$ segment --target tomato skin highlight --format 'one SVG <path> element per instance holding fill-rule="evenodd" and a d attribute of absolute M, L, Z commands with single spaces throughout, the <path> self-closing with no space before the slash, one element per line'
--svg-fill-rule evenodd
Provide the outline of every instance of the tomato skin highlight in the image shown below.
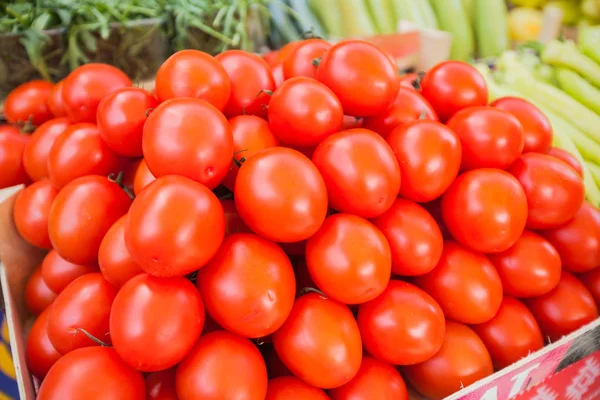
<path fill-rule="evenodd" d="M 74 280 L 88 273 L 97 272 L 98 268 L 94 265 L 80 265 L 71 263 L 60 257 L 55 250 L 51 250 L 45 257 L 41 265 L 41 274 L 48 287 L 57 294 L 61 292 Z"/>
<path fill-rule="evenodd" d="M 25 352 L 25 358 L 29 372 L 42 381 L 52 366 L 61 358 L 61 354 L 58 353 L 49 340 L 46 327 L 47 324 L 48 310 L 44 310 L 35 321 L 27 337 Z"/>
<path fill-rule="evenodd" d="M 42 276 L 40 267 L 36 267 L 30 276 L 25 287 L 25 304 L 28 310 L 35 315 L 39 315 L 53 303 L 57 296 L 58 295 L 48 287 Z"/>
<path fill-rule="evenodd" d="M 331 48 L 332 44 L 327 41 L 320 39 L 314 38 L 301 41 L 299 45 L 295 47 L 293 51 L 283 62 L 283 73 L 286 80 L 299 76 L 303 76 L 312 78 L 316 78 L 316 73 L 317 67 L 312 63 L 316 60 L 323 56 L 323 54 Z"/>
<path fill-rule="evenodd" d="M 172 175 L 159 178 L 144 189 L 134 201 L 129 211 L 125 224 L 125 242 L 132 259 L 147 273 L 161 277 L 183 276 L 204 266 L 217 251 L 223 239 L 225 231 L 225 220 L 222 207 L 217 198 L 206 186 L 185 177 Z"/>
<path fill-rule="evenodd" d="M 48 106 L 47 101 L 52 93 L 53 83 L 42 80 L 32 80 L 18 86 L 10 92 L 4 100 L 3 111 L 7 121 L 12 124 L 19 123 L 25 123 L 29 121 L 34 125 L 39 125 L 52 118 L 53 115 Z"/>
<path fill-rule="evenodd" d="M 362 359 L 362 345 L 358 326 L 351 311 L 344 305 L 333 300 L 324 298 L 319 293 L 309 293 L 298 298 L 295 303 L 290 315 L 284 324 L 273 336 L 273 344 L 280 358 L 293 374 L 312 386 L 328 389 L 338 387 L 347 383 L 356 375 L 359 370 Z M 318 364 L 315 360 L 321 360 Z"/>
<path fill-rule="evenodd" d="M 13 213 L 14 222 L 17 229 L 22 237 L 35 246 L 46 249 L 52 249 L 48 232 L 48 218 L 51 206 L 58 192 L 52 185 L 51 181 L 45 180 L 35 183 L 25 188 L 18 194 L 14 204 Z"/>
<path fill-rule="evenodd" d="M 3 172 L 0 176 L 0 189 L 26 183 L 30 180 L 24 167 L 23 158 L 23 154 L 30 139 L 29 135 L 23 135 L 13 127 L 8 125 L 0 126 L 0 170 Z"/>
<path fill-rule="evenodd" d="M 350 213 L 366 218 L 372 218 L 380 215 L 390 208 L 393 202 L 397 197 L 401 187 L 400 168 L 391 148 L 380 136 L 373 132 L 362 128 L 356 128 L 333 134 L 319 144 L 312 157 L 312 161 L 316 166 L 324 179 L 328 194 L 329 203 L 331 207 L 343 213 Z"/>
<path fill-rule="evenodd" d="M 116 287 L 121 287 L 128 281 L 135 276 L 143 272 L 141 268 L 132 258 L 126 247 L 124 229 L 127 216 L 125 214 L 112 225 L 103 238 L 99 248 L 98 257 L 99 268 L 105 279 Z"/>
<path fill-rule="evenodd" d="M 49 177 L 48 164 L 49 154 L 53 145 L 56 140 L 71 124 L 67 118 L 56 118 L 47 121 L 38 127 L 31 136 L 29 141 L 26 146 L 23 155 L 23 165 L 29 177 L 34 181 L 38 181 Z"/>
<path fill-rule="evenodd" d="M 350 214 L 334 214 L 326 219 L 318 232 L 308 239 L 306 247 L 306 261 L 309 273 L 315 283 L 327 296 L 344 304 L 359 304 L 372 300 L 384 291 L 389 281 L 391 272 L 391 255 L 390 248 L 383 233 L 370 222 L 360 217 Z M 362 244 L 360 251 L 356 246 L 358 242 Z"/>
<path fill-rule="evenodd" d="M 373 356 L 381 361 L 395 365 L 411 365 L 426 361 L 435 355 L 440 349 L 443 343 L 445 334 L 445 319 L 441 308 L 433 298 L 421 289 L 411 284 L 397 280 L 391 280 L 384 292 L 376 298 L 359 306 L 357 319 L 365 349 Z M 397 346 L 397 342 L 389 341 L 392 336 L 403 343 L 403 346 Z"/>
<path fill-rule="evenodd" d="M 323 390 L 310 385 L 296 377 L 290 376 L 283 376 L 269 380 L 267 393 L 265 400 L 328 400 L 330 399 Z"/>

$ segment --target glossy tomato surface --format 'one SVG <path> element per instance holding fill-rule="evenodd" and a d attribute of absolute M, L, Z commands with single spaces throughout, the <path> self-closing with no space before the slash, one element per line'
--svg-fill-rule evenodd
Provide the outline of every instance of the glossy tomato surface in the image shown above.
<path fill-rule="evenodd" d="M 584 284 L 592 295 L 598 307 L 600 304 L 600 268 L 596 268 L 583 274 L 579 276 L 580 279 Z"/>
<path fill-rule="evenodd" d="M 13 214 L 14 222 L 18 230 L 22 237 L 35 246 L 46 249 L 52 248 L 48 232 L 48 218 L 51 206 L 58 192 L 49 180 L 44 180 L 36 182 L 20 191 L 14 203 Z"/>
<path fill-rule="evenodd" d="M 551 147 L 547 154 L 556 158 L 563 161 L 573 168 L 579 175 L 583 177 L 583 169 L 581 164 L 579 160 L 573 155 L 567 151 L 563 149 L 556 147 Z"/>
<path fill-rule="evenodd" d="M 47 324 L 48 310 L 46 310 L 41 313 L 32 326 L 27 338 L 25 350 L 25 358 L 29 372 L 42 381 L 50 369 L 61 357 L 49 340 L 46 327 Z"/>
<path fill-rule="evenodd" d="M 265 400 L 328 400 L 330 399 L 323 390 L 310 385 L 297 378 L 292 376 L 283 376 L 269 380 L 267 394 Z"/>
<path fill-rule="evenodd" d="M 104 278 L 117 287 L 121 287 L 130 279 L 143 272 L 140 266 L 133 260 L 126 246 L 125 241 L 124 227 L 127 216 L 125 215 L 115 222 L 106 233 L 100 245 L 98 255 L 98 263 Z"/>
<path fill-rule="evenodd" d="M 52 88 L 49 96 L 47 102 L 49 108 L 51 112 L 56 118 L 63 117 L 67 117 L 67 112 L 66 107 L 64 103 L 63 97 L 63 93 L 64 79 L 55 84 Z"/>
<path fill-rule="evenodd" d="M 55 141 L 67 128 L 71 124 L 67 117 L 50 119 L 38 127 L 31 135 L 30 140 L 26 146 L 23 155 L 23 165 L 28 175 L 34 182 L 49 177 L 48 166 L 48 160 L 50 151 Z"/>
<path fill-rule="evenodd" d="M 175 381 L 176 372 L 176 368 L 172 368 L 165 370 L 148 374 L 145 379 L 146 387 L 146 400 L 178 400 Z"/>
<path fill-rule="evenodd" d="M 332 44 L 326 40 L 315 38 L 303 40 L 285 60 L 283 60 L 283 73 L 286 80 L 294 77 L 301 76 L 315 78 L 316 74 L 317 66 L 323 54 L 331 48 Z"/>
<path fill-rule="evenodd" d="M 41 265 L 41 274 L 43 279 L 51 290 L 58 294 L 64 290 L 72 281 L 83 275 L 93 272 L 97 272 L 98 268 L 96 265 L 80 265 L 69 262 L 62 258 L 55 250 L 51 250 L 45 257 Z"/>
<path fill-rule="evenodd" d="M 3 105 L 3 112 L 8 122 L 13 124 L 18 123 L 24 124 L 28 122 L 34 125 L 39 125 L 53 117 L 47 102 L 50 96 L 53 86 L 51 82 L 40 80 L 33 80 L 22 84 L 12 90 L 4 100 Z"/>
<path fill-rule="evenodd" d="M 150 172 L 144 159 L 142 159 L 137 168 L 135 172 L 134 179 L 134 193 L 136 196 L 147 186 L 157 178 Z"/>
<path fill-rule="evenodd" d="M 57 296 L 57 294 L 48 287 L 42 276 L 40 267 L 36 267 L 30 276 L 25 287 L 25 304 L 28 310 L 35 315 L 39 315 L 50 306 Z"/>
<path fill-rule="evenodd" d="M 30 136 L 23 134 L 13 127 L 8 125 L 0 126 L 0 170 L 3 172 L 0 175 L 0 189 L 1 189 L 29 182 L 29 178 L 25 169 L 23 161 L 23 155 L 27 145 L 30 140 Z"/>

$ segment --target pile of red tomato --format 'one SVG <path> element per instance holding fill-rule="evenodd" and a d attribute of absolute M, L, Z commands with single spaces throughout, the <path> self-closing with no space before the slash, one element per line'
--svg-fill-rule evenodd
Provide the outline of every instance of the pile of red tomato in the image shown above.
<path fill-rule="evenodd" d="M 28 183 L 15 200 L 14 219 L 19 232 L 28 242 L 50 251 L 28 281 L 25 302 L 38 317 L 27 339 L 26 358 L 31 373 L 42 381 L 38 399 L 270 399 L 407 399 L 407 384 L 430 399 L 443 398 L 501 369 L 597 318 L 600 295 L 600 211 L 584 200 L 581 166 L 570 154 L 551 148 L 552 129 L 546 117 L 534 106 L 519 98 L 502 98 L 489 105 L 485 80 L 471 65 L 446 61 L 427 72 L 418 83 L 398 75 L 393 60 L 375 46 L 358 40 L 334 44 L 311 38 L 262 57 L 233 49 L 214 57 L 195 50 L 180 51 L 164 62 L 157 74 L 154 94 L 135 87 L 124 73 L 108 65 L 84 64 L 57 85 L 36 81 L 21 86 L 7 97 L 4 110 L 10 124 L 0 128 L 0 186 Z M 17 131 L 36 125 L 31 136 Z"/>

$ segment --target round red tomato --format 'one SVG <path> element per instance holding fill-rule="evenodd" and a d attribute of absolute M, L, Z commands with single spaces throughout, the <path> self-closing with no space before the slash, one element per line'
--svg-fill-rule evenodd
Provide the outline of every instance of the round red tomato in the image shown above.
<path fill-rule="evenodd" d="M 266 117 L 267 113 L 267 109 L 270 99 L 269 92 L 275 91 L 275 81 L 269 66 L 261 57 L 255 54 L 239 50 L 229 50 L 219 54 L 215 58 L 224 68 L 231 82 L 231 94 L 223 112 L 226 116 L 231 117 L 242 115 L 254 115 Z"/>
<path fill-rule="evenodd" d="M 593 297 L 583 283 L 570 273 L 563 271 L 558 285 L 551 291 L 541 296 L 527 300 L 527 304 L 537 321 L 545 338 L 548 337 L 551 341 L 555 341 L 597 318 L 599 314 Z"/>
<path fill-rule="evenodd" d="M 600 266 L 594 269 L 583 274 L 579 276 L 580 280 L 582 281 L 589 291 L 593 297 L 598 307 L 600 304 Z"/>
<path fill-rule="evenodd" d="M 548 155 L 536 153 L 527 153 L 517 160 L 508 171 L 517 178 L 524 190 L 527 198 L 528 208 L 527 228 L 532 229 L 546 229 L 558 227 L 574 217 L 583 204 L 585 192 L 582 180 L 575 170 L 562 161 Z"/>
<path fill-rule="evenodd" d="M 140 88 L 131 88 L 127 87 L 116 90 L 104 97 L 98 106 L 97 113 L 97 122 L 101 137 L 106 144 L 116 153 L 123 156 L 132 157 L 142 156 L 142 136 L 144 125 L 150 112 L 159 105 L 157 99 L 146 91 Z"/>
<path fill-rule="evenodd" d="M 331 48 L 332 44 L 327 41 L 320 39 L 315 38 L 302 41 L 294 50 L 283 62 L 283 70 L 285 80 L 295 77 L 302 76 L 313 78 L 316 78 L 316 66 L 325 52 Z"/>
<path fill-rule="evenodd" d="M 159 278 L 144 274 L 139 274 L 128 281 L 122 286 L 114 300 L 110 316 L 110 334 L 113 345 L 119 356 L 133 369 L 148 372 L 160 371 L 175 366 L 188 354 L 199 338 L 204 324 L 204 305 L 199 293 L 191 282 L 184 277 Z M 160 349 L 159 353 L 148 350 L 150 349 Z"/>
<path fill-rule="evenodd" d="M 295 297 L 295 281 L 293 268 L 286 254 L 274 243 L 253 234 L 238 233 L 227 236 L 216 254 L 207 265 L 198 272 L 196 284 L 205 302 L 207 311 L 218 324 L 230 332 L 249 338 L 260 338 L 271 334 L 283 324 L 292 309 Z M 236 288 L 234 294 L 230 289 Z"/>
<path fill-rule="evenodd" d="M 172 368 L 165 370 L 151 373 L 147 375 L 145 379 L 146 387 L 146 400 L 178 400 L 175 381 L 176 372 L 176 368 Z"/>
<path fill-rule="evenodd" d="M 248 159 L 261 150 L 279 145 L 278 141 L 269 128 L 269 123 L 260 117 L 249 115 L 241 115 L 228 120 L 231 126 L 233 138 L 234 148 L 233 158 L 234 160 L 223 182 L 224 186 L 233 191 L 239 167 Z"/>
<path fill-rule="evenodd" d="M 500 370 L 516 362 L 543 347 L 544 343 L 540 329 L 534 317 L 527 307 L 518 300 L 510 297 L 505 297 L 497 314 L 490 320 L 482 324 L 473 326 L 474 330 L 484 343 L 490 354 L 495 368 Z"/>
<path fill-rule="evenodd" d="M 477 251 L 488 253 L 496 253 L 506 250 L 515 244 L 523 232 L 527 221 L 528 205 L 526 195 L 518 180 L 505 171 L 486 168 L 468 171 L 457 178 L 443 196 L 441 204 L 443 218 L 446 226 L 454 238 L 463 245 Z"/>
<path fill-rule="evenodd" d="M 462 146 L 462 170 L 469 170 L 479 168 L 492 168 L 505 169 L 509 167 L 518 159 L 522 152 L 524 144 L 524 131 L 518 119 L 513 115 L 506 111 L 491 107 L 470 107 L 461 110 L 454 114 L 447 123 L 447 126 L 455 132 L 459 138 Z"/>
<path fill-rule="evenodd" d="M 442 254 L 443 240 L 441 231 L 436 221 L 423 207 L 409 200 L 397 198 L 389 210 L 372 221 L 375 225 L 384 235 L 390 245 L 392 260 L 392 272 L 397 275 L 408 276 L 422 275 L 431 271 L 437 264 Z"/>
<path fill-rule="evenodd" d="M 176 374 L 176 387 L 179 400 L 194 400 L 199 399 L 212 400 L 231 399 L 264 400 L 267 392 L 268 379 L 265 364 L 261 354 L 255 346 L 248 340 L 225 331 L 215 331 L 202 336 L 196 345 L 178 367 Z"/>
<path fill-rule="evenodd" d="M 437 65 L 428 71 L 423 77 L 421 81 L 421 93 L 431 104 L 437 113 L 441 121 L 446 122 L 457 112 L 464 108 L 476 106 L 485 106 L 488 102 L 488 92 L 485 80 L 481 73 L 469 64 L 459 61 L 446 61 Z"/>
<path fill-rule="evenodd" d="M 29 372 L 42 381 L 52 366 L 61 358 L 61 354 L 58 353 L 49 340 L 46 328 L 48 313 L 48 309 L 41 313 L 32 326 L 27 338 L 25 350 L 25 358 Z"/>
<path fill-rule="evenodd" d="M 223 239 L 225 231 L 225 220 L 222 207 L 218 199 L 206 186 L 181 176 L 166 176 L 157 179 L 139 194 L 131 206 L 125 224 L 125 242 L 133 260 L 146 272 L 152 275 L 164 277 L 181 276 L 193 272 L 206 264 L 217 251 Z"/>
<path fill-rule="evenodd" d="M 129 280 L 142 272 L 141 268 L 132 258 L 126 247 L 124 229 L 127 216 L 125 215 L 114 223 L 104 236 L 100 245 L 98 255 L 98 263 L 104 278 L 116 287 L 121 287 Z"/>
<path fill-rule="evenodd" d="M 347 306 L 325 297 L 317 293 L 309 293 L 298 298 L 295 303 L 290 315 L 284 324 L 273 336 L 273 343 L 278 355 L 293 374 L 312 386 L 328 389 L 338 387 L 347 383 L 356 375 L 359 370 L 362 358 L 362 344 L 359 329 L 353 315 Z"/>
<path fill-rule="evenodd" d="M 109 317 L 112 305 L 118 289 L 113 286 L 103 278 L 101 274 L 96 272 L 81 276 L 69 284 L 56 298 L 49 309 L 47 328 L 48 336 L 53 346 L 59 353 L 64 355 L 78 348 L 93 346 L 98 346 L 96 342 L 86 335 L 82 330 L 102 341 L 110 343 L 109 328 Z"/>
<path fill-rule="evenodd" d="M 356 376 L 348 383 L 340 387 L 330 390 L 329 393 L 331 400 L 372 400 L 373 398 L 401 400 L 409 400 L 407 389 L 403 379 L 398 371 L 392 366 L 371 357 L 365 356 L 362 361 L 361 366 Z"/>
<path fill-rule="evenodd" d="M 41 274 L 44 281 L 51 290 L 56 293 L 60 293 L 74 280 L 83 275 L 93 272 L 97 272 L 98 268 L 94 265 L 80 265 L 71 263 L 60 257 L 56 251 L 51 250 L 45 257 L 41 265 Z"/>
<path fill-rule="evenodd" d="M 184 176 L 199 182 L 212 189 L 218 186 L 227 174 L 231 165 L 234 151 L 234 146 L 231 128 L 223 114 L 204 100 L 188 98 L 179 98 L 162 103 L 151 113 L 144 126 L 143 139 L 143 148 L 144 158 L 151 173 L 157 177 L 174 174 Z"/>
<path fill-rule="evenodd" d="M 63 96 L 63 92 L 64 80 L 61 80 L 52 87 L 50 94 L 47 101 L 49 109 L 55 118 L 63 117 L 67 117 L 67 112 L 66 107 L 64 103 Z"/>
<path fill-rule="evenodd" d="M 10 125 L 0 126 L 0 171 L 3 171 L 0 175 L 0 189 L 2 189 L 28 182 L 29 178 L 24 167 L 23 156 L 25 149 L 30 140 L 30 136 L 21 133 Z"/>
<path fill-rule="evenodd" d="M 445 241 L 440 263 L 429 273 L 415 278 L 415 283 L 427 292 L 438 302 L 447 318 L 468 324 L 477 324 L 485 322 L 492 318 L 499 309 L 502 299 L 502 284 L 497 272 L 488 258 L 483 254 L 471 251 L 452 241 Z"/>
<path fill-rule="evenodd" d="M 556 158 L 563 161 L 573 168 L 579 175 L 583 177 L 583 169 L 581 164 L 579 160 L 573 155 L 567 151 L 563 149 L 555 147 L 551 147 L 547 154 Z"/>
<path fill-rule="evenodd" d="M 366 117 L 376 115 L 383 112 L 392 104 L 398 93 L 400 86 L 400 79 L 395 66 L 389 56 L 373 44 L 359 40 L 345 40 L 336 44 L 323 55 L 319 63 L 315 77 L 330 88 L 340 100 L 346 115 Z"/>
<path fill-rule="evenodd" d="M 310 385 L 295 377 L 291 376 L 281 376 L 281 377 L 270 379 L 268 383 L 268 388 L 265 400 L 330 400 L 323 390 Z"/>
<path fill-rule="evenodd" d="M 305 156 L 296 150 L 278 147 L 263 149 L 246 161 L 239 170 L 235 185 L 234 198 L 238 213 L 247 226 L 255 232 L 268 239 L 279 242 L 298 242 L 309 238 L 319 229 L 325 218 L 328 209 L 327 190 L 322 177 L 315 165 Z"/>
<path fill-rule="evenodd" d="M 136 196 L 147 186 L 157 178 L 150 172 L 144 159 L 142 159 L 137 168 L 134 177 L 134 193 Z"/>
<path fill-rule="evenodd" d="M 155 83 L 157 97 L 160 102 L 181 97 L 203 99 L 221 111 L 223 111 L 230 97 L 232 86 L 231 81 L 225 69 L 214 57 L 201 51 L 189 49 L 176 52 L 162 64 L 157 73 Z"/>
<path fill-rule="evenodd" d="M 35 246 L 46 249 L 51 249 L 52 247 L 48 233 L 48 218 L 51 206 L 58 192 L 49 180 L 44 180 L 35 183 L 25 188 L 19 192 L 15 201 L 13 211 L 13 217 L 16 228 L 22 237 Z"/>
<path fill-rule="evenodd" d="M 396 98 L 391 106 L 382 112 L 373 116 L 365 118 L 361 127 L 372 130 L 376 132 L 385 138 L 397 127 L 421 119 L 422 115 L 426 119 L 435 121 L 439 121 L 437 114 L 427 100 L 413 89 L 406 88 L 402 86 L 400 89 Z"/>
<path fill-rule="evenodd" d="M 249 228 L 245 225 L 243 221 L 237 212 L 234 201 L 230 199 L 221 199 L 220 202 L 223 208 L 225 219 L 225 235 L 236 233 L 247 233 L 251 232 Z"/>
<path fill-rule="evenodd" d="M 122 400 L 144 400 L 146 395 L 145 383 L 142 374 L 131 369 L 119 358 L 114 349 L 106 347 L 91 347 L 78 349 L 64 356 L 54 364 L 44 380 L 38 393 L 37 400 L 63 400 L 69 398 L 79 398 L 89 400 L 117 399 Z"/>
<path fill-rule="evenodd" d="M 570 221 L 563 225 L 543 232 L 543 236 L 556 248 L 561 259 L 563 268 L 568 271 L 574 273 L 581 273 L 586 272 L 600 266 L 600 211 L 588 202 L 584 202 L 580 209 Z"/>
<path fill-rule="evenodd" d="M 62 90 L 63 94 L 63 101 L 69 118 L 74 122 L 96 122 L 96 114 L 99 103 L 105 96 L 118 89 L 132 86 L 132 82 L 124 72 L 113 66 L 107 64 L 89 63 L 81 66 L 72 71 L 65 79 Z"/>
<path fill-rule="evenodd" d="M 330 207 L 344 213 L 356 214 L 365 218 L 371 218 L 379 216 L 389 209 L 397 197 L 401 187 L 401 181 L 400 168 L 392 150 L 382 137 L 371 131 L 361 128 L 357 128 L 336 133 L 319 144 L 312 157 L 314 163 L 323 177 L 327 188 Z"/>
<path fill-rule="evenodd" d="M 285 45 L 278 51 L 277 58 L 273 61 L 272 65 L 277 64 L 281 64 L 287 60 L 294 52 L 304 41 L 302 40 L 299 40 L 290 42 Z"/>
<path fill-rule="evenodd" d="M 502 282 L 505 295 L 521 298 L 536 297 L 549 292 L 559 283 L 561 272 L 561 259 L 555 248 L 546 240 L 534 232 L 526 230 L 513 246 L 502 252 L 488 256 L 495 266 Z"/>
<path fill-rule="evenodd" d="M 432 399 L 442 399 L 473 383 L 490 375 L 494 372 L 491 358 L 484 344 L 474 331 L 466 325 L 451 321 L 446 322 L 446 335 L 441 350 L 430 359 L 422 363 L 405 367 L 404 371 L 407 379 L 420 393 Z"/>
<path fill-rule="evenodd" d="M 114 222 L 126 213 L 132 201 L 119 185 L 101 176 L 90 175 L 76 179 L 63 188 L 56 197 L 50 210 L 48 221 L 49 236 L 53 247 L 61 257 L 73 263 L 82 264 L 95 264 L 97 260 L 99 247 L 104 236 Z"/>
<path fill-rule="evenodd" d="M 359 128 L 362 126 L 363 122 L 364 119 L 359 117 L 347 116 L 345 115 L 343 119 L 342 126 L 341 130 L 346 130 L 350 129 Z"/>
<path fill-rule="evenodd" d="M 88 123 L 71 124 L 55 140 L 48 155 L 48 174 L 55 187 L 61 188 L 77 178 L 89 175 L 101 175 L 106 176 L 119 171 L 122 165 L 121 160 L 108 146 L 102 139 L 96 125 Z"/>
<path fill-rule="evenodd" d="M 373 300 L 359 306 L 357 320 L 364 346 L 368 353 L 380 360 L 395 365 L 410 365 L 426 361 L 439 351 L 444 340 L 445 330 L 445 319 L 442 310 L 436 301 L 424 291 L 413 285 L 399 280 L 391 280 L 384 292 Z"/>
<path fill-rule="evenodd" d="M 400 195 L 411 200 L 421 202 L 427 202 L 439 197 L 445 192 L 457 176 L 461 163 L 462 151 L 460 142 L 456 134 L 445 126 L 435 121 L 419 120 L 397 127 L 387 137 L 387 142 L 393 151 L 400 167 L 402 183 L 400 187 Z"/>
<path fill-rule="evenodd" d="M 313 79 L 305 77 L 297 77 L 286 81 L 273 93 L 268 110 L 269 127 L 282 144 L 300 147 L 310 147 L 316 145 L 328 136 L 340 130 L 343 122 L 344 115 L 342 105 L 332 90 L 323 84 Z"/>
<path fill-rule="evenodd" d="M 23 124 L 28 122 L 36 126 L 54 117 L 47 103 L 52 91 L 53 85 L 51 82 L 40 80 L 33 80 L 22 84 L 12 90 L 4 100 L 3 109 L 4 115 L 7 121 L 12 124 Z"/>
<path fill-rule="evenodd" d="M 400 79 L 401 88 L 404 87 L 414 90 L 416 90 L 420 91 L 420 80 L 419 73 L 408 73 L 401 76 Z M 414 86 L 418 84 L 418 89 Z"/>
<path fill-rule="evenodd" d="M 23 155 L 23 164 L 27 173 L 32 180 L 37 181 L 49 177 L 48 166 L 48 162 L 49 154 L 53 145 L 56 140 L 71 124 L 68 119 L 63 117 L 50 120 L 44 123 L 37 128 L 31 136 L 31 139 L 25 148 Z"/>
<path fill-rule="evenodd" d="M 512 97 L 503 97 L 492 102 L 490 106 L 509 112 L 515 116 L 520 122 L 524 130 L 524 144 L 523 153 L 532 152 L 546 153 L 551 146 L 553 134 L 551 123 L 542 111 L 541 111 L 534 105 L 522 98 Z"/>
<path fill-rule="evenodd" d="M 44 280 L 41 273 L 41 267 L 37 267 L 32 273 L 27 282 L 24 293 L 25 297 L 25 304 L 28 310 L 35 315 L 41 314 L 46 308 L 53 303 L 57 296 L 57 294 L 50 289 Z"/>
<path fill-rule="evenodd" d="M 352 214 L 335 214 L 327 218 L 317 233 L 308 239 L 306 247 L 306 261 L 309 273 L 315 283 L 327 296 L 345 304 L 360 304 L 373 299 L 381 294 L 385 289 L 390 279 L 391 269 L 391 256 L 390 247 L 383 233 L 367 220 Z"/>

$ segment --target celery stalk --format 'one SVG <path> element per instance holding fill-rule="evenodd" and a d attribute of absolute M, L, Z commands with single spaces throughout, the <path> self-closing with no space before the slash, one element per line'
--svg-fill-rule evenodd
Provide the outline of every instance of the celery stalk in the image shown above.
<path fill-rule="evenodd" d="M 565 67 L 577 72 L 595 86 L 600 87 L 600 66 L 592 59 L 583 54 L 572 41 L 562 42 L 554 40 L 546 44 L 541 56 L 543 62 L 560 67 Z"/>
<path fill-rule="evenodd" d="M 556 78 L 562 90 L 578 101 L 582 104 L 598 114 L 600 114 L 600 90 L 592 85 L 578 74 L 566 68 L 556 68 Z"/>
<path fill-rule="evenodd" d="M 343 32 L 346 37 L 366 37 L 376 35 L 376 29 L 372 20 L 371 20 L 365 0 L 336 0 L 340 9 L 340 16 L 342 20 Z"/>
<path fill-rule="evenodd" d="M 337 0 L 330 0 L 326 1 L 318 0 L 308 0 L 309 6 L 311 10 L 319 20 L 330 38 L 339 38 L 343 37 L 343 31 L 342 20 L 339 16 L 340 12 L 340 8 Z"/>
<path fill-rule="evenodd" d="M 378 32 L 386 34 L 396 32 L 397 28 L 397 22 L 393 8 L 392 0 L 367 0 L 367 4 Z"/>
<path fill-rule="evenodd" d="M 585 166 L 588 168 L 592 175 L 597 185 L 600 185 L 600 166 L 591 162 L 586 161 Z"/>
<path fill-rule="evenodd" d="M 580 26 L 579 29 L 578 38 L 579 46 L 582 52 L 597 63 L 600 64 L 600 26 Z"/>

